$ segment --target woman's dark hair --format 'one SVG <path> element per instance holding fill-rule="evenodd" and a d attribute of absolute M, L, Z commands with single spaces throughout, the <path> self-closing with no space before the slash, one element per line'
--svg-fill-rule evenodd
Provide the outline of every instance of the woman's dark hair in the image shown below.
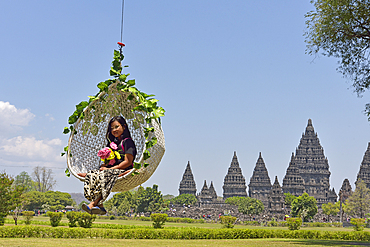
<path fill-rule="evenodd" d="M 112 141 L 118 144 L 118 139 L 114 136 L 112 135 L 111 130 L 111 124 L 115 121 L 119 122 L 124 129 L 124 131 L 121 137 L 122 137 L 121 140 L 125 139 L 126 138 L 131 138 L 131 134 L 130 134 L 128 126 L 125 119 L 121 116 L 115 116 L 109 121 L 108 126 L 106 137 L 108 142 L 107 145 L 108 146 Z"/>

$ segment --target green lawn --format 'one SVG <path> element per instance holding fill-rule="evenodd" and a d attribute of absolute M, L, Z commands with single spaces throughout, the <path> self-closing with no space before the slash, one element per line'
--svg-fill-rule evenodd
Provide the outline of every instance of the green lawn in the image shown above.
<path fill-rule="evenodd" d="M 132 225 L 137 226 L 145 226 L 152 227 L 152 221 L 128 220 L 117 220 L 101 219 L 97 219 L 93 223 L 110 224 Z M 221 224 L 211 223 L 178 223 L 166 222 L 164 227 L 186 227 L 207 228 L 211 229 L 214 228 L 221 228 L 222 226 Z M 353 228 L 349 227 L 345 228 L 339 227 L 302 227 L 301 230 L 311 230 L 334 231 L 353 231 Z M 239 225 L 235 225 L 235 229 L 278 229 L 287 230 L 287 227 L 269 227 L 253 226 Z M 37 217 L 33 217 L 32 221 L 33 220 L 49 222 L 49 217 L 45 216 L 39 216 Z M 68 219 L 64 216 L 61 222 L 68 223 Z M 365 231 L 370 232 L 370 228 L 365 228 L 364 232 Z M 7 219 L 12 219 L 12 217 L 8 216 Z M 24 220 L 21 216 L 19 220 Z M 8 225 L 10 224 L 5 224 Z"/>
<path fill-rule="evenodd" d="M 185 246 L 183 247 L 192 246 L 210 246 L 214 247 L 221 246 L 255 246 L 268 247 L 273 246 L 273 247 L 296 246 L 308 246 L 312 247 L 317 246 L 361 246 L 368 244 L 363 242 L 347 241 L 319 240 L 298 240 L 276 239 L 268 239 L 226 240 L 142 240 L 102 239 L 41 239 L 30 238 L 26 239 L 8 239 L 0 238 L 0 247 L 7 246 L 27 246 L 48 247 L 56 245 L 66 247 L 72 246 L 81 247 L 92 246 L 96 247 L 105 246 L 139 246 L 144 247 L 149 246 L 153 247 L 158 246 Z"/>

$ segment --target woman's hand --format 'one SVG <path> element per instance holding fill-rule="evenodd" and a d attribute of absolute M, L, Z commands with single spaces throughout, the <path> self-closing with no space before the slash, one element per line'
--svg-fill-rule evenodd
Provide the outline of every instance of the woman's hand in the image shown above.
<path fill-rule="evenodd" d="M 100 167 L 100 171 L 107 170 L 109 168 L 105 167 Z"/>

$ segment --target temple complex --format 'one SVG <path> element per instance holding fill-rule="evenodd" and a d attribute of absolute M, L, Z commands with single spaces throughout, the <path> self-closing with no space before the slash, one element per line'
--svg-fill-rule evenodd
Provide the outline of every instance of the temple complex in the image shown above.
<path fill-rule="evenodd" d="M 268 198 L 268 211 L 273 214 L 280 214 L 284 212 L 285 204 L 285 199 L 282 188 L 281 187 L 278 181 L 278 179 L 276 175 L 275 177 L 275 181 L 269 193 Z"/>
<path fill-rule="evenodd" d="M 234 152 L 234 156 L 233 156 L 231 164 L 228 170 L 228 172 L 224 179 L 223 192 L 223 199 L 226 200 L 227 198 L 236 196 L 243 197 L 247 197 L 245 179 L 243 175 L 237 159 L 236 152 Z"/>
<path fill-rule="evenodd" d="M 344 202 L 345 202 L 352 193 L 352 188 L 350 184 L 348 179 L 346 178 L 343 182 L 341 188 L 339 192 L 339 201 Z"/>
<path fill-rule="evenodd" d="M 289 193 L 295 196 L 299 196 L 303 194 L 305 191 L 304 183 L 299 171 L 295 163 L 295 160 L 294 153 L 292 153 L 291 160 L 287 169 L 286 174 L 283 180 L 283 184 L 282 188 L 284 193 Z"/>
<path fill-rule="evenodd" d="M 356 184 L 359 179 L 362 179 L 366 184 L 367 188 L 370 188 L 370 143 L 369 141 L 367 149 L 364 155 L 359 171 L 357 175 Z"/>
<path fill-rule="evenodd" d="M 265 208 L 267 208 L 269 203 L 268 200 L 268 196 L 272 186 L 271 187 L 271 182 L 263 159 L 260 151 L 259 156 L 256 165 L 254 169 L 253 174 L 250 180 L 249 187 L 249 196 L 256 199 L 261 200 L 264 205 Z"/>
<path fill-rule="evenodd" d="M 179 195 L 186 194 L 191 194 L 195 196 L 196 194 L 196 186 L 192 172 L 190 166 L 190 162 L 188 161 L 186 168 L 179 186 Z"/>
<path fill-rule="evenodd" d="M 315 197 L 319 208 L 324 203 L 333 202 L 334 196 L 336 199 L 335 191 L 330 190 L 330 186 L 329 182 L 330 174 L 328 161 L 326 157 L 324 156 L 324 152 L 317 135 L 314 130 L 311 119 L 309 119 L 308 124 L 305 131 L 302 135 L 298 148 L 296 150 L 295 159 L 295 163 L 304 182 L 305 191 L 311 196 Z"/>

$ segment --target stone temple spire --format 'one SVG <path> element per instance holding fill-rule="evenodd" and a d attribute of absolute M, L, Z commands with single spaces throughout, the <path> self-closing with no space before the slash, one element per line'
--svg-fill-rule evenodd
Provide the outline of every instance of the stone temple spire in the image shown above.
<path fill-rule="evenodd" d="M 241 169 L 239 166 L 238 160 L 236 155 L 235 151 L 233 156 L 231 164 L 228 170 L 228 172 L 224 179 L 223 192 L 223 198 L 224 200 L 230 197 L 236 196 L 243 197 L 247 197 L 246 189 L 246 185 L 244 175 L 243 177 Z"/>
<path fill-rule="evenodd" d="M 190 162 L 188 161 L 183 177 L 180 183 L 179 190 L 179 195 L 186 194 L 191 194 L 195 196 L 196 194 L 196 186 L 192 172 L 190 166 Z"/>
<path fill-rule="evenodd" d="M 271 189 L 271 182 L 263 159 L 261 153 L 259 153 L 259 157 L 258 159 L 248 186 L 249 186 L 249 196 L 253 198 L 255 198 L 262 201 L 266 209 L 268 206 L 268 196 Z"/>
<path fill-rule="evenodd" d="M 359 179 L 362 179 L 366 184 L 367 188 L 370 188 L 370 141 L 368 144 L 368 147 L 364 155 L 359 171 L 357 175 L 356 184 Z"/>
<path fill-rule="evenodd" d="M 209 190 L 209 194 L 211 195 L 212 199 L 213 200 L 217 200 L 217 195 L 215 189 L 213 185 L 213 184 L 212 180 L 210 186 L 208 190 Z"/>
<path fill-rule="evenodd" d="M 276 175 L 275 177 L 275 181 L 270 192 L 269 191 L 268 201 L 269 201 L 268 205 L 268 209 L 270 213 L 283 213 L 284 209 L 285 201 L 285 197 L 283 193 L 283 191 L 278 181 L 278 179 Z"/>
<path fill-rule="evenodd" d="M 301 196 L 304 192 L 305 189 L 303 180 L 295 163 L 295 160 L 294 153 L 292 153 L 291 160 L 287 169 L 286 174 L 283 180 L 283 184 L 282 188 L 284 193 L 289 193 L 295 196 Z"/>
<path fill-rule="evenodd" d="M 319 208 L 324 203 L 331 202 L 335 202 L 329 200 L 329 196 L 331 192 L 329 182 L 330 174 L 328 161 L 324 154 L 324 151 L 321 145 L 318 137 L 314 130 L 311 119 L 309 119 L 305 132 L 302 136 L 296 152 L 295 158 L 295 162 L 299 170 L 300 174 L 304 181 L 305 190 L 309 195 L 314 197 L 317 201 Z"/>

